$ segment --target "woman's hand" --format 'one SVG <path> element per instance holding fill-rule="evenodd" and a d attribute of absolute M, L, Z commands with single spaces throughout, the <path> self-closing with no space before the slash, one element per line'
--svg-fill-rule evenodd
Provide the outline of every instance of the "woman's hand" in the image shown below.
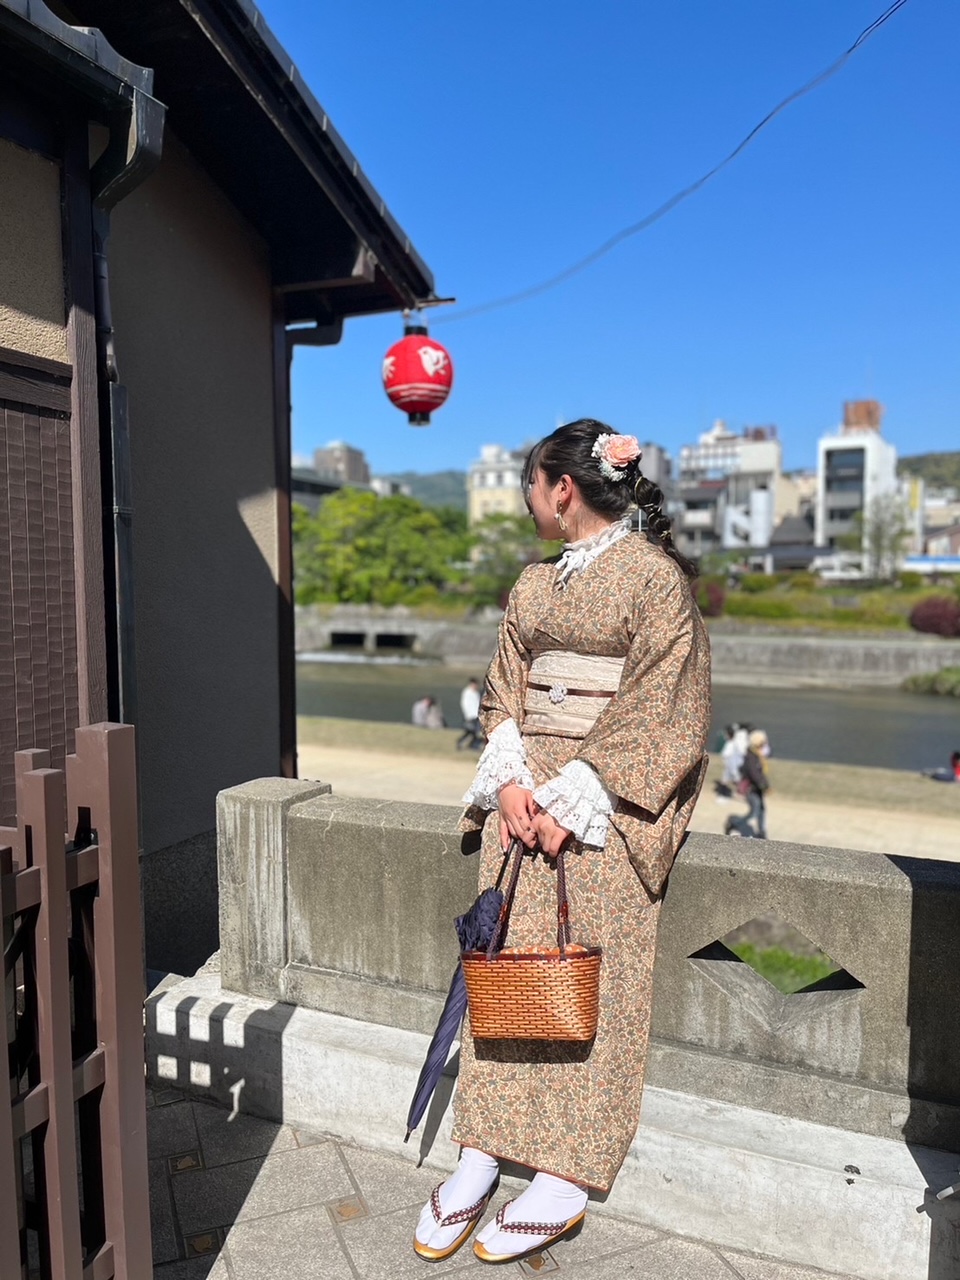
<path fill-rule="evenodd" d="M 498 796 L 500 847 L 506 850 L 512 837 L 517 838 L 529 848 L 533 848 L 537 840 L 537 835 L 534 829 L 534 821 L 539 809 L 534 801 L 532 792 L 516 784 L 508 784 L 500 788 Z"/>
<path fill-rule="evenodd" d="M 562 847 L 571 835 L 570 831 L 560 826 L 546 810 L 537 813 L 533 820 L 534 831 L 541 850 L 545 855 L 554 858 L 558 855 Z"/>

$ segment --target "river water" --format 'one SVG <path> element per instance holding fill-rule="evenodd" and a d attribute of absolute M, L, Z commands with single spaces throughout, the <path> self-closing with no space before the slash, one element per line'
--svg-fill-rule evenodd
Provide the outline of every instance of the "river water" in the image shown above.
<path fill-rule="evenodd" d="M 714 689 L 712 749 L 721 726 L 737 719 L 766 729 L 775 754 L 789 759 L 840 763 L 913 770 L 947 764 L 951 751 L 960 749 L 960 699 L 913 696 L 894 690 L 785 689 L 720 685 Z M 459 693 L 470 673 L 436 664 L 299 660 L 297 667 L 298 714 L 310 716 L 327 716 L 409 723 L 412 703 L 425 694 L 431 694 L 441 703 L 448 725 L 459 726 Z"/>

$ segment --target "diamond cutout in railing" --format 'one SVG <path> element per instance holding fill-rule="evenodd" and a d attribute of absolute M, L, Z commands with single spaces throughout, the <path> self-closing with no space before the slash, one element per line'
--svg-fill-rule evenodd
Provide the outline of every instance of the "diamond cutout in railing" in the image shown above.
<path fill-rule="evenodd" d="M 786 996 L 816 992 L 861 990 L 863 985 L 793 926 L 772 912 L 747 922 L 690 956 L 693 961 L 723 962 L 746 965 L 779 992 Z"/>

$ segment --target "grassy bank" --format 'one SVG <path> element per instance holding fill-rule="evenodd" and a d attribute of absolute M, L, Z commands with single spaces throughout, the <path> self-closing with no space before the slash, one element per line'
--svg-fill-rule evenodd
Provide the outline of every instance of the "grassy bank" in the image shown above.
<path fill-rule="evenodd" d="M 907 678 L 903 683 L 902 687 L 905 691 L 919 694 L 949 696 L 960 698 L 960 667 L 945 667 L 935 673 L 928 673 L 918 674 Z"/>
<path fill-rule="evenodd" d="M 910 632 L 910 614 L 916 605 L 929 597 L 953 595 L 953 585 L 935 586 L 918 584 L 868 587 L 822 585 L 810 574 L 744 574 L 738 587 L 729 588 L 724 577 L 703 577 L 697 590 L 701 607 L 716 617 L 766 623 L 789 630 L 814 626 L 829 633 L 854 630 L 881 633 Z"/>
<path fill-rule="evenodd" d="M 759 947 L 751 943 L 739 943 L 729 947 L 733 952 L 783 994 L 793 994 L 806 988 L 835 972 L 837 968 L 827 957 L 801 955 L 780 947 Z"/>

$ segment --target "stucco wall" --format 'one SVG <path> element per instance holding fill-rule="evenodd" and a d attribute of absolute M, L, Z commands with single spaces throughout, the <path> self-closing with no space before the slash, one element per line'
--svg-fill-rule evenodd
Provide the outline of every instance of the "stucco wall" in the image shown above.
<path fill-rule="evenodd" d="M 111 287 L 121 381 L 129 388 L 133 480 L 139 743 L 144 850 L 147 855 L 191 839 L 215 826 L 215 795 L 223 787 L 279 770 L 276 538 L 273 444 L 273 392 L 270 279 L 265 247 L 169 132 L 158 172 L 115 210 L 110 251 Z M 175 858 L 165 875 L 176 877 Z"/>
<path fill-rule="evenodd" d="M 60 202 L 60 171 L 57 163 L 0 138 L 0 345 L 34 356 L 67 361 Z"/>

